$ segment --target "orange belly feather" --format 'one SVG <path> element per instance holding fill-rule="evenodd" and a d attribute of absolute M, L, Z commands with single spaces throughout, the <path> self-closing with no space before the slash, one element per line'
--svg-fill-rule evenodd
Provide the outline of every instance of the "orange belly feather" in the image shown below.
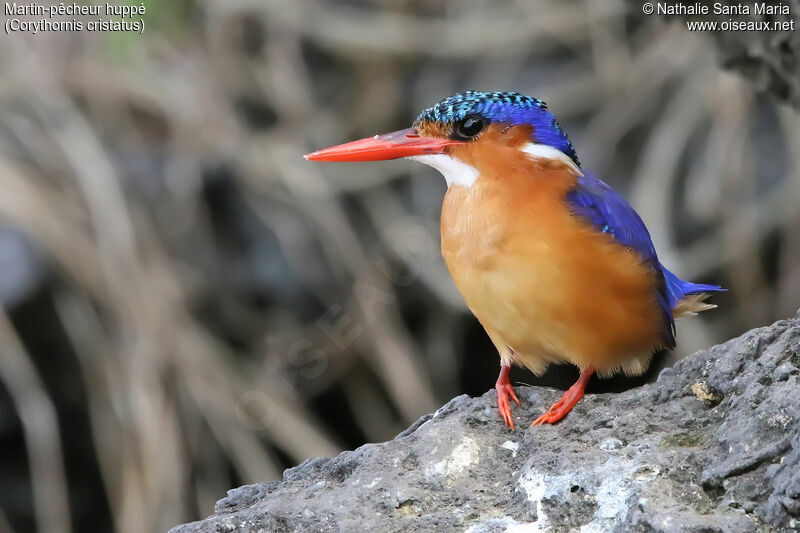
<path fill-rule="evenodd" d="M 485 328 L 505 363 L 520 363 L 539 375 L 552 362 L 570 362 L 582 369 L 593 365 L 602 376 L 623 370 L 628 374 L 640 374 L 646 370 L 652 353 L 661 345 L 661 314 L 655 290 L 655 273 L 630 250 L 570 213 L 564 196 L 577 179 L 565 165 L 552 162 L 534 162 L 514 149 L 493 154 L 475 155 L 470 163 L 480 171 L 480 177 L 472 187 L 451 186 L 445 197 L 441 221 L 442 253 L 456 285 L 469 307 Z"/>

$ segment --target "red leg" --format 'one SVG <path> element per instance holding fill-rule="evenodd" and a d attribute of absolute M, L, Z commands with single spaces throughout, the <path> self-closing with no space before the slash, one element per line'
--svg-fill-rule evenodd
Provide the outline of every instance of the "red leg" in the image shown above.
<path fill-rule="evenodd" d="M 595 372 L 594 367 L 587 367 L 581 371 L 578 381 L 565 392 L 562 398 L 551 407 L 548 412 L 542 415 L 533 422 L 531 426 L 532 427 L 538 424 L 550 423 L 551 424 L 557 422 L 567 415 L 582 397 L 586 386 L 591 377 Z"/>
<path fill-rule="evenodd" d="M 506 426 L 514 430 L 514 422 L 511 414 L 510 403 L 508 397 L 510 395 L 519 407 L 520 403 L 510 382 L 509 377 L 510 366 L 506 365 L 501 365 L 501 370 L 495 386 L 498 400 L 498 408 Z"/>

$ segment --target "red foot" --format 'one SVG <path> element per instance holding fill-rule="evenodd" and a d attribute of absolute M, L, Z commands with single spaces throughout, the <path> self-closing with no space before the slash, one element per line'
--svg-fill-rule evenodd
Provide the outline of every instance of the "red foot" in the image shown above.
<path fill-rule="evenodd" d="M 508 397 L 510 395 L 519 407 L 520 403 L 510 382 L 509 377 L 510 366 L 505 365 L 501 365 L 501 370 L 495 386 L 498 399 L 498 408 L 506 426 L 514 430 L 514 422 L 511 414 L 510 403 Z"/>
<path fill-rule="evenodd" d="M 532 423 L 531 427 L 541 424 L 547 423 L 551 424 L 557 422 L 567 415 L 582 397 L 586 386 L 589 380 L 596 370 L 591 367 L 586 367 L 581 373 L 578 381 L 565 392 L 561 399 L 550 408 L 547 413 L 543 414 Z"/>

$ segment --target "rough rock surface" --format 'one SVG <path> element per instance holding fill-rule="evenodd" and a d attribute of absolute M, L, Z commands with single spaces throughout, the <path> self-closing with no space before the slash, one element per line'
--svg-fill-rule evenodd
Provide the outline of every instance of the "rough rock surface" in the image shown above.
<path fill-rule="evenodd" d="M 520 429 L 513 432 L 503 427 L 496 409 L 496 397 L 493 391 L 479 398 L 458 397 L 387 443 L 369 444 L 331 459 L 317 457 L 285 472 L 283 480 L 236 488 L 217 504 L 215 514 L 205 520 L 174 528 L 172 533 L 238 531 L 468 531 L 473 533 L 504 531 L 684 531 L 707 532 L 791 531 L 800 527 L 800 317 L 778 322 L 688 357 L 662 372 L 657 382 L 618 394 L 588 395 L 560 424 L 529 429 L 527 424 L 560 396 L 561 391 L 528 387 L 516 388 L 524 407 L 513 410 Z"/>

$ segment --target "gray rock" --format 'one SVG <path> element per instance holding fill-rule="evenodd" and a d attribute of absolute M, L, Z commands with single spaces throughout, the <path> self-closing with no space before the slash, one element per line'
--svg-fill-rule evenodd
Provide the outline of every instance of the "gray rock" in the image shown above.
<path fill-rule="evenodd" d="M 789 531 L 800 529 L 800 375 L 776 369 L 800 366 L 800 317 L 745 333 L 742 337 L 684 358 L 652 384 L 617 394 L 589 395 L 558 425 L 528 429 L 528 423 L 560 397 L 561 391 L 532 387 L 517 387 L 523 407 L 513 409 L 519 428 L 513 432 L 502 426 L 493 390 L 479 398 L 457 397 L 431 415 L 427 415 L 392 441 L 364 446 L 331 459 L 317 457 L 285 472 L 282 482 L 262 483 L 233 490 L 216 505 L 216 514 L 202 521 L 176 527 L 172 533 L 239 531 L 465 531 L 476 533 L 503 531 L 677 531 L 710 532 Z"/>

